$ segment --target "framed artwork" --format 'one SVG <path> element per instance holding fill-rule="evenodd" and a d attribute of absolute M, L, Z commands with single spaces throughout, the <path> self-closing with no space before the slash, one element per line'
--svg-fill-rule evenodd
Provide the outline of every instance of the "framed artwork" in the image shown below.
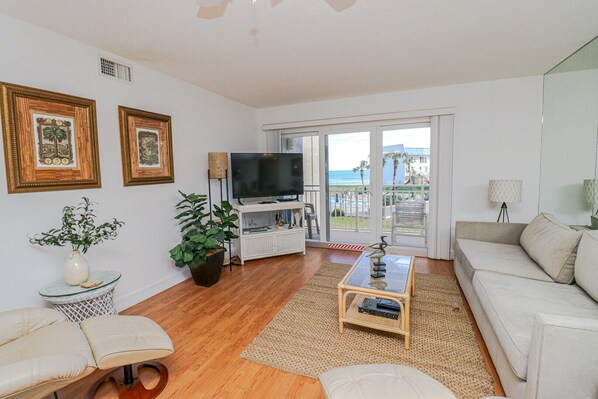
<path fill-rule="evenodd" d="M 99 188 L 101 184 L 98 147 L 96 113 L 94 100 L 7 83 L 0 82 L 1 95 L 0 100 L 8 192 L 13 193 L 60 190 Z"/>
<path fill-rule="evenodd" d="M 122 157 L 123 179 L 125 186 L 151 184 L 174 183 L 174 175 L 171 124 L 171 117 L 155 113 L 119 106 L 119 113 Z"/>

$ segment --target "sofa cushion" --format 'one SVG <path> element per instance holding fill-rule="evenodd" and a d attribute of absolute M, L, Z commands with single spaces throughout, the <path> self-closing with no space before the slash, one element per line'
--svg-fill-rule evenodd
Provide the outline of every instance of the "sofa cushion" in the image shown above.
<path fill-rule="evenodd" d="M 485 271 L 480 271 L 475 273 L 473 281 L 474 290 L 505 354 L 514 373 L 521 379 L 527 379 L 527 366 L 529 349 L 534 321 L 536 313 L 542 313 L 577 317 L 598 318 L 598 304 L 577 285 L 567 285 L 521 278 L 504 274 Z"/>
<path fill-rule="evenodd" d="M 574 275 L 574 268 L 577 246 L 581 237 L 581 232 L 572 230 L 569 226 L 559 222 L 554 216 L 546 213 L 541 213 L 532 220 L 524 230 L 519 241 L 527 253 L 555 282 L 569 284 L 573 281 Z"/>
<path fill-rule="evenodd" d="M 551 277 L 546 274 L 527 254 L 520 245 L 514 245 L 502 244 L 466 239 L 457 239 L 455 246 L 455 253 L 469 278 L 472 279 L 475 271 L 481 270 L 488 271 L 492 271 L 543 281 L 547 281 L 552 282 Z"/>
<path fill-rule="evenodd" d="M 583 234 L 579 244 L 575 266 L 575 275 L 576 283 L 581 287 L 594 299 L 598 302 L 598 231 L 583 232 Z"/>

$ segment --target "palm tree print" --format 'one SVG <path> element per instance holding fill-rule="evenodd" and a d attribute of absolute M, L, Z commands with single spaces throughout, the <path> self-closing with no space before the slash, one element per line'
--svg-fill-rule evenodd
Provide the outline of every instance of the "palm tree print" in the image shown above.
<path fill-rule="evenodd" d="M 67 133 L 64 129 L 57 126 L 49 126 L 43 128 L 43 135 L 44 139 L 54 142 L 55 151 L 55 156 L 57 157 L 61 156 L 59 154 L 58 144 L 67 138 Z"/>

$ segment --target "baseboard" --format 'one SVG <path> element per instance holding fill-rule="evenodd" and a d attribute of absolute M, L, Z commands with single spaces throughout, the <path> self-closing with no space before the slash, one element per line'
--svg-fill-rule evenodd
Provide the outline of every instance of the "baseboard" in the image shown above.
<path fill-rule="evenodd" d="M 119 312 L 128 308 L 167 289 L 189 278 L 189 276 L 184 273 L 173 273 L 173 274 L 163 279 L 141 288 L 119 297 L 115 302 L 115 306 Z"/>

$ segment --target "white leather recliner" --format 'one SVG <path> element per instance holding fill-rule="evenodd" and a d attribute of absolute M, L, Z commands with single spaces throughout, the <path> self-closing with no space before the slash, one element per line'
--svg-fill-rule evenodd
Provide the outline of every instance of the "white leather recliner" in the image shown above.
<path fill-rule="evenodd" d="M 129 377 L 125 383 L 130 389 L 140 390 L 139 384 L 134 381 L 131 363 L 142 362 L 170 355 L 174 351 L 171 340 L 161 327 L 150 319 L 139 316 L 101 316 L 88 319 L 82 322 L 81 328 L 76 324 L 65 320 L 64 315 L 54 309 L 42 308 L 26 308 L 0 313 L 0 398 L 23 399 L 31 399 L 42 398 L 69 384 L 90 374 L 97 368 L 104 370 L 119 366 L 125 366 L 125 376 Z M 161 381 L 158 385 L 164 388 L 166 381 Z M 168 380 L 167 372 L 164 367 L 165 379 Z"/>

